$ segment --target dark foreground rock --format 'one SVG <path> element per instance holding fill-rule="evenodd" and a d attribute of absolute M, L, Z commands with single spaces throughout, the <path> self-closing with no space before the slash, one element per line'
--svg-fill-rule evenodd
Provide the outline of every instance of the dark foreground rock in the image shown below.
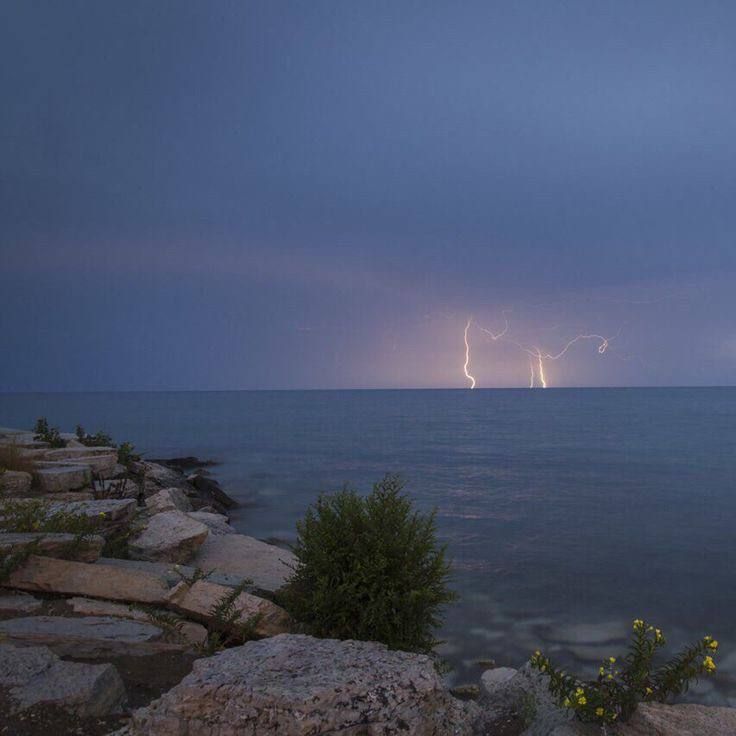
<path fill-rule="evenodd" d="M 195 662 L 193 671 L 177 686 L 149 706 L 136 712 L 129 727 L 129 734 L 136 736 L 306 736 L 314 734 L 343 734 L 437 736 L 468 733 L 474 714 L 474 705 L 460 703 L 448 694 L 428 657 L 389 650 L 381 644 L 367 642 L 322 640 L 302 635 L 281 635 L 228 650 L 214 657 Z"/>
<path fill-rule="evenodd" d="M 125 697 L 125 690 L 121 678 L 113 665 L 64 662 L 46 647 L 18 648 L 8 644 L 0 644 L 0 690 L 11 713 L 21 711 L 38 706 L 57 707 L 81 717 L 100 717 L 119 711 Z"/>

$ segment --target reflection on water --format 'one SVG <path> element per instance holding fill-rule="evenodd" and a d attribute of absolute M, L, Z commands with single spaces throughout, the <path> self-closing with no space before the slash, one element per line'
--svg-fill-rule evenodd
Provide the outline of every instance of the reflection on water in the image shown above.
<path fill-rule="evenodd" d="M 194 454 L 221 460 L 216 472 L 230 491 L 247 503 L 233 519 L 241 531 L 263 538 L 294 539 L 294 524 L 320 491 L 333 490 L 347 482 L 364 491 L 386 471 L 402 473 L 409 481 L 409 490 L 423 509 L 438 508 L 438 527 L 455 563 L 455 585 L 462 599 L 448 611 L 443 652 L 453 664 L 457 681 L 477 677 L 477 660 L 491 658 L 502 664 L 519 665 L 538 647 L 565 663 L 594 671 L 600 658 L 621 647 L 630 620 L 645 617 L 665 629 L 673 646 L 709 632 L 723 643 L 718 678 L 698 686 L 697 699 L 723 703 L 730 691 L 736 698 L 736 545 L 733 532 L 736 515 L 736 389 L 562 389 L 558 390 L 263 392 L 0 395 L 0 424 L 29 426 L 41 414 L 71 430 L 76 424 L 105 429 L 154 455 Z"/>

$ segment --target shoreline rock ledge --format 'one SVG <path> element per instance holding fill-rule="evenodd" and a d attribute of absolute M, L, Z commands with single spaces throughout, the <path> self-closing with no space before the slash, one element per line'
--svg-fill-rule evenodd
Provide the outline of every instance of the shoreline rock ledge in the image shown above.
<path fill-rule="evenodd" d="M 192 672 L 178 685 L 148 706 L 135 712 L 131 721 L 121 733 L 130 736 L 302 736 L 327 733 L 381 735 L 445 736 L 470 733 L 476 714 L 476 705 L 455 700 L 445 689 L 429 658 L 423 655 L 388 650 L 384 645 L 372 642 L 319 639 L 304 635 L 283 634 L 229 649 L 213 657 L 196 661 Z"/>

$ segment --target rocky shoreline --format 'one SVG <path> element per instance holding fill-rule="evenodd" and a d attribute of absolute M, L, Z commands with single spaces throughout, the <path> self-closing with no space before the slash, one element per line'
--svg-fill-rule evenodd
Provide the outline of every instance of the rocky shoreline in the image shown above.
<path fill-rule="evenodd" d="M 543 676 L 524 669 L 494 668 L 483 673 L 476 702 L 453 698 L 427 656 L 394 651 L 374 642 L 340 641 L 307 637 L 279 603 L 278 593 L 296 562 L 291 552 L 236 532 L 227 518 L 235 503 L 205 471 L 209 463 L 192 457 L 153 461 L 129 458 L 123 464 L 117 447 L 84 445 L 76 435 L 60 434 L 63 447 L 54 447 L 24 430 L 0 430 L 0 448 L 11 448 L 20 468 L 0 472 L 0 712 L 0 734 L 97 734 L 224 736 L 231 734 L 408 734 L 571 735 L 597 732 L 573 721 L 550 701 Z M 736 710 L 722 707 L 643 705 L 629 723 L 619 727 L 620 734 L 736 734 Z"/>

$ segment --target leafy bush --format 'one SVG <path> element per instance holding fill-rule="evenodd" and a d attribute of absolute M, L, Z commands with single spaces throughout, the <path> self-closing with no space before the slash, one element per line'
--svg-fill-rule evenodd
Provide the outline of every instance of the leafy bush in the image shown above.
<path fill-rule="evenodd" d="M 381 641 L 394 649 L 429 653 L 436 642 L 432 632 L 441 623 L 440 608 L 456 598 L 448 588 L 449 566 L 445 558 L 445 548 L 435 541 L 435 512 L 425 515 L 413 510 L 412 501 L 402 494 L 404 483 L 396 476 L 388 475 L 373 487 L 373 491 L 365 498 L 348 489 L 329 495 L 322 495 L 297 526 L 298 540 L 294 549 L 298 564 L 281 597 L 285 607 L 313 633 L 324 637 Z"/>
<path fill-rule="evenodd" d="M 81 425 L 77 425 L 76 430 L 76 435 L 80 443 L 89 447 L 114 447 L 111 436 L 101 431 L 96 432 L 94 435 L 87 434 Z"/>
<path fill-rule="evenodd" d="M 531 659 L 532 666 L 549 675 L 549 690 L 561 706 L 573 710 L 579 720 L 603 725 L 628 720 L 642 701 L 664 702 L 667 698 L 687 691 L 690 681 L 702 675 L 712 674 L 716 668 L 713 658 L 718 648 L 718 642 L 707 636 L 658 668 L 653 669 L 653 658 L 658 649 L 664 646 L 666 641 L 662 631 L 637 618 L 633 623 L 633 633 L 629 651 L 618 669 L 616 657 L 611 657 L 601 665 L 597 679 L 593 681 L 581 681 L 557 668 L 537 650 Z"/>
<path fill-rule="evenodd" d="M 58 427 L 50 428 L 47 420 L 44 416 L 38 419 L 34 428 L 34 439 L 45 442 L 52 448 L 60 448 L 66 446 L 66 441 L 61 438 Z"/>
<path fill-rule="evenodd" d="M 118 463 L 127 467 L 134 462 L 140 461 L 141 457 L 140 455 L 135 453 L 135 449 L 133 444 L 129 442 L 123 442 L 117 449 L 118 459 Z"/>

